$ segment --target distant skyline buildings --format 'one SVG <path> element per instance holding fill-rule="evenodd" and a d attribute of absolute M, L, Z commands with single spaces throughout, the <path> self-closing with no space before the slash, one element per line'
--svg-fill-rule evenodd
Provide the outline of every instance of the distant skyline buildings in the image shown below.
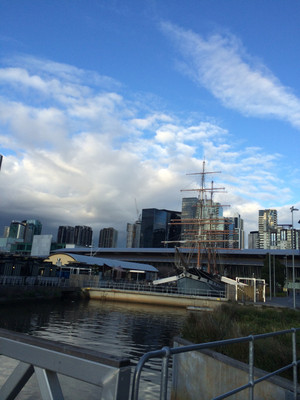
<path fill-rule="evenodd" d="M 59 226 L 57 236 L 57 244 L 73 244 L 79 246 L 87 247 L 92 245 L 92 241 L 93 233 L 92 228 L 87 226 L 80 226 L 78 225 L 74 227 L 72 226 Z"/>
<path fill-rule="evenodd" d="M 107 228 L 104 228 L 100 230 L 99 236 L 98 247 L 103 248 L 116 248 L 117 246 L 118 235 L 118 231 L 115 229 L 111 227 Z"/>
<path fill-rule="evenodd" d="M 119 232 L 114 227 L 104 228 L 99 231 L 99 237 L 93 241 L 93 231 L 91 227 L 84 225 L 71 226 L 67 225 L 58 226 L 57 237 L 53 236 L 52 243 L 59 246 L 70 245 L 81 247 L 93 246 L 104 247 L 150 248 L 181 246 L 180 241 L 192 240 L 195 233 L 195 224 L 189 223 L 193 219 L 198 217 L 199 209 L 197 205 L 198 197 L 182 198 L 182 212 L 163 209 L 151 208 L 143 209 L 139 219 L 133 223 L 126 223 L 126 236 L 119 245 L 118 240 Z M 206 207 L 202 209 L 203 216 L 209 220 L 216 218 L 215 227 L 218 232 L 218 238 L 221 248 L 237 248 L 242 249 L 246 247 L 250 249 L 300 249 L 300 230 L 295 228 L 295 223 L 292 231 L 292 224 L 280 224 L 278 220 L 278 211 L 274 209 L 268 209 L 258 210 L 258 219 L 257 230 L 251 231 L 248 235 L 248 246 L 245 246 L 244 220 L 237 213 L 233 216 L 224 216 L 222 204 L 206 200 Z M 0 242 L 0 251 L 12 251 L 18 247 L 20 252 L 28 252 L 35 236 L 42 234 L 42 223 L 37 219 L 30 219 L 20 221 L 12 220 L 9 226 L 5 226 Z M 297 214 L 293 217 L 298 222 Z M 204 230 L 208 230 L 208 223 Z"/>
<path fill-rule="evenodd" d="M 292 224 L 278 224 L 278 214 L 276 209 L 265 209 L 263 210 L 259 210 L 258 215 L 258 231 L 251 231 L 248 236 L 248 248 L 259 249 L 259 248 L 264 249 L 300 249 L 300 229 L 292 229 Z"/>

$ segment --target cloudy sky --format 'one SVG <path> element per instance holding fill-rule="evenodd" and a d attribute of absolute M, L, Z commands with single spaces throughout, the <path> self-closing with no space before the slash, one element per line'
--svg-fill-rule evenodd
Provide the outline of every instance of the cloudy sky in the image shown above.
<path fill-rule="evenodd" d="M 197 176 L 186 174 L 201 171 L 204 158 L 208 171 L 223 171 L 206 179 L 226 189 L 226 194 L 215 194 L 215 200 L 232 206 L 225 211 L 228 216 L 239 213 L 244 220 L 246 233 L 257 229 L 258 209 L 275 208 L 279 211 L 279 223 L 291 223 L 290 206 L 300 207 L 299 141 L 300 127 L 300 47 L 300 0 L 217 0 L 88 0 L 1 0 L 0 5 L 0 154 L 4 155 L 0 177 L 0 235 L 9 221 L 36 218 L 42 221 L 44 234 L 52 233 L 56 239 L 58 225 L 87 225 L 93 227 L 95 245 L 101 228 L 111 226 L 119 230 L 120 246 L 124 246 L 126 223 L 135 221 L 143 208 L 162 208 L 180 210 L 182 197 L 194 195 L 181 190 L 198 187 Z M 298 211 L 294 214 L 295 228 L 300 217 Z"/>

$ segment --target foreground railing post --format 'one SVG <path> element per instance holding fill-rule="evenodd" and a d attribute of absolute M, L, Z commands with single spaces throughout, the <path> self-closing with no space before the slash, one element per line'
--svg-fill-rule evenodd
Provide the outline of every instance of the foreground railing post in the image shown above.
<path fill-rule="evenodd" d="M 293 328 L 292 337 L 293 356 L 293 396 L 294 400 L 298 399 L 297 398 L 297 357 L 296 338 L 296 330 L 297 329 Z"/>
<path fill-rule="evenodd" d="M 254 398 L 254 338 L 252 335 L 248 338 L 250 338 L 249 345 L 249 381 L 250 385 L 249 392 L 249 400 L 253 400 Z"/>
<path fill-rule="evenodd" d="M 168 371 L 169 359 L 171 354 L 170 349 L 169 347 L 163 347 L 163 349 L 161 350 L 165 351 L 165 354 L 162 360 L 161 382 L 160 400 L 167 400 L 168 382 Z"/>

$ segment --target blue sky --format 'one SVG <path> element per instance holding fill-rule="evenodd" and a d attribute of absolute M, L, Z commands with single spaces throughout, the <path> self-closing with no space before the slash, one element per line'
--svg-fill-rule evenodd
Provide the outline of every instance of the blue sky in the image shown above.
<path fill-rule="evenodd" d="M 300 208 L 299 169 L 300 96 L 299 67 L 300 33 L 299 22 L 300 4 L 298 0 L 259 0 L 123 1 L 2 0 L 0 4 L 0 153 L 4 155 L 0 179 L 0 227 L 9 224 L 11 219 L 39 218 L 43 223 L 43 232 L 56 234 L 58 226 L 83 224 L 93 226 L 96 243 L 101 227 L 113 226 L 118 230 L 123 244 L 127 222 L 134 222 L 139 210 L 150 207 L 181 210 L 182 189 L 197 185 L 187 173 L 200 171 L 204 157 L 209 170 L 223 171 L 217 176 L 207 177 L 226 187 L 226 194 L 214 198 L 232 206 L 225 213 L 232 215 L 239 213 L 244 220 L 246 232 L 257 229 L 258 209 L 275 208 L 279 211 L 279 223 L 291 223 L 290 206 Z M 298 221 L 300 214 L 294 213 L 294 220 Z"/>

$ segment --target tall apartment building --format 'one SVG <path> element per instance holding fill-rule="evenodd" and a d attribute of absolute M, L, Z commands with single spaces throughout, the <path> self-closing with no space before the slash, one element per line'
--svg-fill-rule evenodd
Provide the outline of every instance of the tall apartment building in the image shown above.
<path fill-rule="evenodd" d="M 300 231 L 296 229 L 292 229 L 292 224 L 278 224 L 277 217 L 277 210 L 271 209 L 267 209 L 265 210 L 259 210 L 259 248 L 268 249 L 300 249 Z"/>
<path fill-rule="evenodd" d="M 117 247 L 118 231 L 111 227 L 107 228 L 100 229 L 99 238 L 98 246 L 104 248 L 113 248 Z"/>
<path fill-rule="evenodd" d="M 191 240 L 194 238 L 195 234 L 195 226 L 190 222 L 196 218 L 198 199 L 197 197 L 191 197 L 187 198 L 183 198 L 182 201 L 181 224 L 182 222 L 181 231 L 181 237 L 182 241 Z"/>
<path fill-rule="evenodd" d="M 93 232 L 91 227 L 85 226 L 59 226 L 57 236 L 57 243 L 60 244 L 74 244 L 77 246 L 90 246 L 92 243 L 92 238 Z"/>
<path fill-rule="evenodd" d="M 259 247 L 259 232 L 257 231 L 251 231 L 248 235 L 248 248 L 251 249 L 258 249 Z"/>
<path fill-rule="evenodd" d="M 184 242 L 195 241 L 199 240 L 204 247 L 213 241 L 214 231 L 218 237 L 215 236 L 219 248 L 244 248 L 244 228 L 243 219 L 238 215 L 234 217 L 223 217 L 223 208 L 220 203 L 213 201 L 209 199 L 201 200 L 196 197 L 182 198 L 182 208 L 181 219 L 182 227 L 181 238 L 183 242 L 181 246 L 187 246 Z M 199 224 L 195 223 L 197 220 L 202 222 Z"/>
<path fill-rule="evenodd" d="M 259 234 L 259 248 L 265 249 L 269 249 L 276 248 L 277 244 L 276 240 L 277 232 L 277 210 L 273 209 L 267 209 L 263 210 L 259 210 L 259 218 L 258 222 Z"/>
<path fill-rule="evenodd" d="M 180 234 L 181 230 L 180 225 L 170 225 L 171 220 L 180 219 L 180 212 L 162 209 L 151 208 L 149 209 L 143 209 L 142 212 L 141 230 L 140 241 L 140 248 L 151 248 L 170 247 L 174 247 L 176 243 L 165 244 L 164 241 L 178 241 L 180 238 Z"/>
<path fill-rule="evenodd" d="M 128 223 L 127 224 L 127 230 L 126 247 L 129 248 L 139 248 L 140 246 L 141 223 L 141 220 L 137 220 L 134 224 Z"/>
<path fill-rule="evenodd" d="M 57 236 L 57 243 L 60 244 L 74 244 L 75 228 L 71 226 L 59 226 Z"/>
<path fill-rule="evenodd" d="M 238 215 L 234 217 L 224 217 L 224 231 L 226 232 L 224 236 L 226 240 L 225 239 L 224 246 L 226 248 L 231 248 L 244 249 L 244 222 L 240 215 Z"/>
<path fill-rule="evenodd" d="M 85 226 L 75 226 L 74 231 L 74 245 L 86 247 L 93 245 L 92 244 L 93 231 L 91 227 Z"/>

